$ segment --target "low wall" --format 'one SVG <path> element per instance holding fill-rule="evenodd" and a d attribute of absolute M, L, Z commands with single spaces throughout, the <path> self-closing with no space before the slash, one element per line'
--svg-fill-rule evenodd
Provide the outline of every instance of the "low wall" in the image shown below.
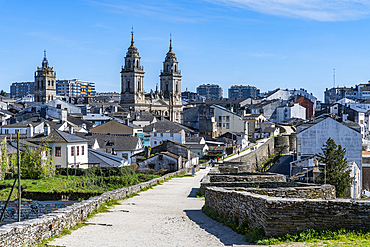
<path fill-rule="evenodd" d="M 365 229 L 370 227 L 370 202 L 366 201 L 353 201 L 349 199 L 340 199 L 330 200 L 272 197 L 252 193 L 245 191 L 232 190 L 218 187 L 208 187 L 205 191 L 205 204 L 213 209 L 220 215 L 231 220 L 237 219 L 240 223 L 247 219 L 251 228 L 259 227 L 263 228 L 267 236 L 277 236 L 288 232 L 294 233 L 313 228 L 319 230 L 334 228 L 361 229 Z"/>
<path fill-rule="evenodd" d="M 236 173 L 253 172 L 255 171 L 255 167 L 254 167 L 248 163 L 244 162 L 234 162 L 226 161 L 223 163 L 217 163 L 213 164 L 213 166 L 218 168 L 219 172 L 224 174 L 231 173 Z"/>
<path fill-rule="evenodd" d="M 121 199 L 129 195 L 139 192 L 141 189 L 149 187 L 158 183 L 174 175 L 180 174 L 183 171 L 179 171 L 167 174 L 161 177 L 142 183 L 133 186 L 121 188 L 116 190 L 107 192 L 89 199 L 55 211 L 49 214 L 44 215 L 38 218 L 5 225 L 0 227 L 0 246 L 5 246 L 9 247 L 18 246 L 30 246 L 35 245 L 50 237 L 58 235 L 62 232 L 63 229 L 68 228 L 75 225 L 84 218 L 85 218 L 107 200 L 116 199 Z"/>
<path fill-rule="evenodd" d="M 249 173 L 229 174 L 225 174 L 227 175 L 221 174 L 213 174 L 209 173 L 209 182 L 286 182 L 286 178 L 284 175 L 273 173 Z"/>
<path fill-rule="evenodd" d="M 204 195 L 206 188 L 211 187 L 221 187 L 226 189 L 230 188 L 232 190 L 245 191 L 257 194 L 270 196 L 271 197 L 300 198 L 317 199 L 335 199 L 335 187 L 331 185 L 325 185 L 319 186 L 314 184 L 296 183 L 292 182 L 288 183 L 281 182 L 277 182 L 255 183 L 251 182 L 247 183 L 243 182 L 228 183 L 218 182 L 205 182 L 201 184 L 200 190 Z"/>

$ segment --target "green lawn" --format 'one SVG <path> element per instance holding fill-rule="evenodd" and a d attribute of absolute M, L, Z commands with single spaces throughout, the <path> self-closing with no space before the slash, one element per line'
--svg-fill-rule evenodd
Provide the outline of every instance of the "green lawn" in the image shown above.
<path fill-rule="evenodd" d="M 111 176 L 107 177 L 97 176 L 69 176 L 68 180 L 66 176 L 62 176 L 42 179 L 21 179 L 22 191 L 39 192 L 85 192 L 102 193 L 124 187 L 133 185 L 150 180 L 160 176 L 156 175 L 132 174 L 134 175 L 120 176 Z M 6 200 L 10 192 L 14 180 L 2 180 L 0 183 L 0 200 Z M 17 198 L 17 190 L 18 186 L 16 185 L 11 198 L 12 201 Z M 32 199 L 31 197 L 26 199 Z"/>

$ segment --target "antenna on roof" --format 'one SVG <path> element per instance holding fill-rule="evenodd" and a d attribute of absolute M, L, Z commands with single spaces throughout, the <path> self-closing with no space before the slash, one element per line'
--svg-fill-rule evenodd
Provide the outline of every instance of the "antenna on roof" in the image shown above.
<path fill-rule="evenodd" d="M 335 68 L 333 68 L 333 86 L 335 89 Z"/>

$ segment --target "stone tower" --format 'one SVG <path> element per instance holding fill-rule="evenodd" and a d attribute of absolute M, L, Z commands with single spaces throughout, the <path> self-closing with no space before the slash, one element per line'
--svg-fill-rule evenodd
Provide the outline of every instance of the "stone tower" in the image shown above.
<path fill-rule="evenodd" d="M 132 104 L 145 103 L 144 84 L 144 71 L 141 65 L 141 58 L 139 55 L 138 50 L 134 44 L 133 30 L 130 35 L 132 35 L 131 44 L 126 54 L 124 65 L 121 71 L 121 99 L 120 104 Z"/>
<path fill-rule="evenodd" d="M 53 67 L 49 67 L 48 61 L 46 57 L 46 52 L 44 49 L 44 58 L 42 62 L 42 67 L 38 67 L 36 72 L 35 73 L 35 102 L 39 102 L 46 103 L 56 99 L 56 72 L 53 71 Z"/>
<path fill-rule="evenodd" d="M 163 63 L 163 69 L 160 75 L 160 84 L 161 92 L 163 92 L 163 97 L 169 100 L 169 104 L 170 120 L 172 121 L 176 121 L 180 119 L 180 114 L 176 106 L 182 106 L 181 93 L 181 72 L 178 68 L 178 63 L 175 54 L 172 50 L 172 39 L 170 39 L 170 45 L 169 50 Z M 181 113 L 181 108 L 180 111 Z"/>

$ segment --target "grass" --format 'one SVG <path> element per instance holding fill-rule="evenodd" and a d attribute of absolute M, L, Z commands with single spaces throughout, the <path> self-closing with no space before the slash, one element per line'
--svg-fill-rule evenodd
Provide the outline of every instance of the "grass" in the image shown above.
<path fill-rule="evenodd" d="M 133 185 L 150 180 L 160 176 L 156 175 L 136 174 L 124 177 L 114 176 L 107 177 L 91 176 L 71 176 L 67 179 L 63 176 L 41 179 L 21 179 L 22 191 L 39 192 L 66 192 L 70 193 L 77 192 L 89 192 L 102 193 L 124 187 Z M 14 180 L 2 180 L 0 183 L 0 193 L 0 200 L 6 200 L 10 192 Z M 12 195 L 11 200 L 15 200 L 17 197 L 18 187 L 16 186 Z"/>
<path fill-rule="evenodd" d="M 292 234 L 287 233 L 278 237 L 266 237 L 262 227 L 256 228 L 249 228 L 248 219 L 241 223 L 236 220 L 232 221 L 221 216 L 214 210 L 204 204 L 202 211 L 211 218 L 229 227 L 238 233 L 245 235 L 245 241 L 260 245 L 266 245 L 287 244 L 295 242 L 301 242 L 308 243 L 312 246 L 370 246 L 370 229 L 360 230 L 336 229 L 320 230 L 308 229 L 298 233 Z"/>
<path fill-rule="evenodd" d="M 187 175 L 185 171 L 180 173 L 178 175 L 174 175 L 161 181 L 158 181 L 158 183 L 141 189 L 139 192 L 128 195 L 121 199 L 120 200 L 116 199 L 111 200 L 107 200 L 99 206 L 99 208 L 94 210 L 93 212 L 88 214 L 88 216 L 74 226 L 70 227 L 69 229 L 67 228 L 63 229 L 61 233 L 52 237 L 45 239 L 40 243 L 36 246 L 39 247 L 51 247 L 54 245 L 49 245 L 48 243 L 54 239 L 57 238 L 67 235 L 71 234 L 73 230 L 76 230 L 84 226 L 86 226 L 90 224 L 86 222 L 91 218 L 94 216 L 99 213 L 112 212 L 108 209 L 114 205 L 120 205 L 119 201 L 123 200 L 137 196 L 140 192 L 149 190 L 158 185 L 160 185 L 174 177 L 186 177 Z"/>
<path fill-rule="evenodd" d="M 282 155 L 280 154 L 273 154 L 273 157 L 268 159 L 267 160 L 263 165 L 262 168 L 261 172 L 267 172 L 277 161 Z"/>

